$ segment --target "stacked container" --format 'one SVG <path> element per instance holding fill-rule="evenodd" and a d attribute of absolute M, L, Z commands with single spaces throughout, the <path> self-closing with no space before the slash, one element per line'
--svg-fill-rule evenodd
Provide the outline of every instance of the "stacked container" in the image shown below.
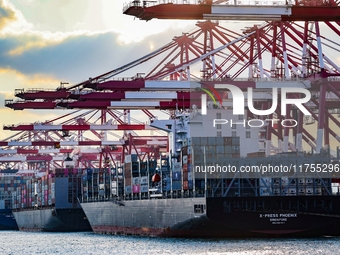
<path fill-rule="evenodd" d="M 1 209 L 11 209 L 15 207 L 13 206 L 18 206 L 20 205 L 14 203 L 18 203 L 17 198 L 16 189 L 20 186 L 26 183 L 26 181 L 32 178 L 32 176 L 30 175 L 21 176 L 17 176 L 11 175 L 13 176 L 1 176 L 0 179 L 0 201 L 2 201 L 3 205 Z"/>
<path fill-rule="evenodd" d="M 115 168 L 106 167 L 101 169 L 95 168 L 90 168 L 83 170 L 82 181 L 81 195 L 82 199 L 86 201 L 89 199 L 107 199 L 118 194 L 123 194 L 123 190 L 121 190 L 123 186 L 123 182 L 122 175 L 123 173 L 120 169 L 119 171 Z M 121 169 L 121 167 L 118 168 Z"/>
<path fill-rule="evenodd" d="M 67 190 L 68 197 L 67 201 L 63 201 L 64 204 L 71 203 L 77 203 L 77 198 L 81 196 L 81 190 L 80 192 L 81 183 L 80 181 L 82 169 L 56 169 L 54 173 L 47 173 L 41 177 L 37 178 L 31 178 L 20 185 L 16 189 L 13 193 L 12 200 L 14 209 L 36 208 L 49 207 L 55 206 L 56 200 L 56 189 L 55 182 L 57 178 L 68 178 L 68 192 Z M 87 183 L 88 179 L 84 182 Z"/>
<path fill-rule="evenodd" d="M 167 192 L 171 190 L 171 175 L 170 171 L 169 158 L 166 156 L 161 156 L 161 165 L 160 163 L 161 170 L 160 168 L 161 174 L 161 183 L 162 191 L 163 191 Z"/>

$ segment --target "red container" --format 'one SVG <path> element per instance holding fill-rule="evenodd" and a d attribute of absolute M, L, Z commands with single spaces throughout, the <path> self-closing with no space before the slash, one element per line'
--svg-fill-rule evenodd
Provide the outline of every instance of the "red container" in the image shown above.
<path fill-rule="evenodd" d="M 184 172 L 183 175 L 183 181 L 188 181 L 188 172 Z"/>
<path fill-rule="evenodd" d="M 188 172 L 188 168 L 187 164 L 183 164 L 183 172 Z"/>
<path fill-rule="evenodd" d="M 131 186 L 132 184 L 132 179 L 130 178 L 125 178 L 125 186 Z"/>
<path fill-rule="evenodd" d="M 188 154 L 188 147 L 187 146 L 183 146 L 182 149 L 182 154 L 183 156 Z"/>
<path fill-rule="evenodd" d="M 188 181 L 183 181 L 183 190 L 188 190 Z"/>
<path fill-rule="evenodd" d="M 192 156 L 193 155 L 189 154 L 187 156 L 187 163 L 190 164 L 192 163 Z"/>
<path fill-rule="evenodd" d="M 140 185 L 133 185 L 133 193 L 139 193 L 140 191 Z"/>

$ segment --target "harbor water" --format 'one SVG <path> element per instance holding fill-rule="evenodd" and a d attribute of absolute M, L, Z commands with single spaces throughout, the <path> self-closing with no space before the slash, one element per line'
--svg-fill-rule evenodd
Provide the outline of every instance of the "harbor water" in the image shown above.
<path fill-rule="evenodd" d="M 170 254 L 208 254 L 214 255 L 221 254 L 244 255 L 257 254 L 261 255 L 276 254 L 292 254 L 296 255 L 301 254 L 339 254 L 340 246 L 340 238 L 330 237 L 326 237 L 314 239 L 185 239 L 163 238 L 138 237 L 128 236 L 108 236 L 95 234 L 91 232 L 69 233 L 52 233 L 32 232 L 10 231 L 2 231 L 0 241 L 0 254 L 4 255 L 29 254 L 117 254 L 153 254 L 157 255 Z"/>

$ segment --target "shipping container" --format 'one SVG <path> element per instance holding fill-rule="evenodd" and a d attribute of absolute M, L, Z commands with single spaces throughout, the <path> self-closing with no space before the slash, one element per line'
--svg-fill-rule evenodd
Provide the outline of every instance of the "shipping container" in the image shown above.
<path fill-rule="evenodd" d="M 182 154 L 183 156 L 188 154 L 188 146 L 185 146 L 181 148 Z"/>
<path fill-rule="evenodd" d="M 187 164 L 188 163 L 188 159 L 187 155 L 183 155 L 182 160 L 183 164 Z"/>
<path fill-rule="evenodd" d="M 172 170 L 176 172 L 177 171 L 181 171 L 181 167 L 182 169 L 181 165 L 183 165 L 179 162 L 174 162 L 173 165 L 172 169 L 174 169 Z"/>
<path fill-rule="evenodd" d="M 140 177 L 134 177 L 133 180 L 133 185 L 140 185 L 141 183 Z"/>
<path fill-rule="evenodd" d="M 173 181 L 172 184 L 172 190 L 181 190 L 182 188 L 182 182 L 180 181 Z"/>
<path fill-rule="evenodd" d="M 125 186 L 131 186 L 132 184 L 132 178 L 125 178 Z"/>
<path fill-rule="evenodd" d="M 133 191 L 133 193 L 140 193 L 140 185 L 135 185 L 135 183 L 132 187 Z"/>
<path fill-rule="evenodd" d="M 181 172 L 173 172 L 172 175 L 172 180 L 177 181 L 181 180 Z"/>
<path fill-rule="evenodd" d="M 144 193 L 148 192 L 149 188 L 148 189 L 148 185 L 141 185 L 141 189 L 140 187 L 141 190 L 139 190 L 143 193 Z"/>
<path fill-rule="evenodd" d="M 188 190 L 189 184 L 188 186 L 188 181 L 186 180 L 187 181 L 183 181 L 183 190 Z"/>
<path fill-rule="evenodd" d="M 182 168 L 183 172 L 188 172 L 188 165 L 187 164 L 183 164 Z"/>
<path fill-rule="evenodd" d="M 127 185 L 126 187 L 125 185 L 125 194 L 131 194 L 132 192 L 132 190 L 131 185 Z"/>
<path fill-rule="evenodd" d="M 144 177 L 140 177 L 140 184 L 143 185 L 148 184 L 148 180 L 147 176 L 142 176 Z"/>

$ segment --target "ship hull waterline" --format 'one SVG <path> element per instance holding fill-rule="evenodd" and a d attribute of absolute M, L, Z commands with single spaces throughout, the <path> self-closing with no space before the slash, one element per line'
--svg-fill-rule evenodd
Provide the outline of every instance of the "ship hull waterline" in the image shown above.
<path fill-rule="evenodd" d="M 103 202 L 81 203 L 81 204 L 93 230 L 95 233 L 150 236 L 177 237 L 227 238 L 250 237 L 316 237 L 328 235 L 335 236 L 340 236 L 340 219 L 339 215 L 333 214 L 322 214 L 306 212 L 298 212 L 277 210 L 263 211 L 238 211 L 225 213 L 218 205 L 223 205 L 223 199 L 207 199 L 208 203 L 202 198 L 195 198 L 191 199 L 179 199 L 124 201 L 120 205 L 111 201 Z M 194 212 L 194 208 L 198 209 L 200 205 L 203 205 L 204 211 Z M 210 204 L 214 204 L 214 208 L 209 208 Z"/>
<path fill-rule="evenodd" d="M 17 222 L 19 230 L 24 231 L 52 232 L 73 232 L 90 231 L 92 230 L 84 213 L 82 209 L 79 208 L 67 209 L 43 208 L 41 209 L 31 209 L 14 211 L 13 213 Z"/>

